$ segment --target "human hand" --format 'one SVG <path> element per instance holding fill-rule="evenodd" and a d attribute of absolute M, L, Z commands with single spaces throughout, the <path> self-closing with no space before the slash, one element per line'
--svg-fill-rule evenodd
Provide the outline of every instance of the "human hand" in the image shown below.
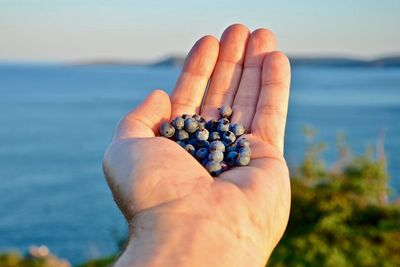
<path fill-rule="evenodd" d="M 114 138 L 105 155 L 103 164 L 106 177 L 116 202 L 129 223 L 130 239 L 127 249 L 118 262 L 118 266 L 263 266 L 274 248 L 282 236 L 287 224 L 290 207 L 290 186 L 288 169 L 283 156 L 284 137 L 290 82 L 290 67 L 287 57 L 280 52 L 275 52 L 275 39 L 272 33 L 265 29 L 258 29 L 250 34 L 245 26 L 236 24 L 229 27 L 224 31 L 220 41 L 210 36 L 203 37 L 194 45 L 188 56 L 171 97 L 159 90 L 154 91 L 143 103 L 124 117 L 118 125 Z M 251 143 L 252 154 L 249 166 L 233 168 L 214 178 L 188 153 L 173 141 L 157 136 L 159 124 L 184 113 L 191 114 L 197 113 L 208 119 L 217 117 L 217 108 L 224 105 L 233 106 L 234 113 L 231 120 L 245 125 L 248 130 L 247 138 Z M 202 109 L 201 104 L 209 81 L 209 86 Z"/>

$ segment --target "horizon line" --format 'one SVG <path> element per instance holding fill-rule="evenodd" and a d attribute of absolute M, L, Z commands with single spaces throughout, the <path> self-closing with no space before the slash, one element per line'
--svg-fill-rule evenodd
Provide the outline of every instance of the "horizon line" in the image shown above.
<path fill-rule="evenodd" d="M 48 65 L 74 65 L 85 64 L 108 63 L 121 64 L 144 65 L 149 65 L 156 64 L 165 60 L 172 59 L 184 59 L 186 58 L 185 54 L 179 54 L 173 53 L 168 55 L 163 56 L 153 59 L 140 59 L 113 57 L 96 57 L 76 59 L 54 60 L 47 60 L 25 59 L 0 59 L 0 64 L 7 64 Z M 332 59 L 353 60 L 357 61 L 370 62 L 384 59 L 393 58 L 400 58 L 400 52 L 395 53 L 391 53 L 383 54 L 379 56 L 374 56 L 370 57 L 353 55 L 327 53 L 305 54 L 287 54 L 289 59 Z"/>

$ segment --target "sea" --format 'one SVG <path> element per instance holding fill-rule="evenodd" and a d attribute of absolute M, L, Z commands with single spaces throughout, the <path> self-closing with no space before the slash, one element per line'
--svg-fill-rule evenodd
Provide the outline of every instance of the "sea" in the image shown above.
<path fill-rule="evenodd" d="M 32 245 L 46 245 L 53 253 L 74 263 L 111 254 L 117 250 L 117 241 L 126 234 L 126 225 L 114 202 L 103 176 L 101 164 L 104 151 L 109 143 L 118 120 L 141 101 L 154 89 L 158 88 L 170 93 L 179 74 L 179 67 L 121 66 L 71 66 L 56 64 L 0 64 L 0 251 L 17 250 L 24 252 Z M 292 85 L 286 134 L 285 155 L 290 166 L 294 167 L 302 160 L 307 142 L 304 133 L 306 126 L 315 130 L 315 142 L 327 143 L 326 151 L 320 156 L 329 164 L 334 163 L 338 156 L 336 145 L 338 137 L 344 134 L 355 155 L 364 153 L 368 148 L 374 148 L 378 142 L 383 142 L 394 196 L 400 191 L 400 68 L 358 67 L 332 67 L 292 66 Z"/>

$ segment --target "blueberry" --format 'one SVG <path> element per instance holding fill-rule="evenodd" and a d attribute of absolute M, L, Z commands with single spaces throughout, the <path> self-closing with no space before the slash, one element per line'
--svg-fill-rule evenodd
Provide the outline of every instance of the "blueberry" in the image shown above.
<path fill-rule="evenodd" d="M 227 131 L 222 134 L 222 140 L 229 145 L 235 142 L 236 141 L 236 137 L 234 133 L 230 131 Z"/>
<path fill-rule="evenodd" d="M 225 152 L 225 146 L 222 142 L 217 140 L 218 141 L 215 141 L 211 142 L 209 146 L 209 150 L 210 152 L 217 151 Z"/>
<path fill-rule="evenodd" d="M 192 155 L 194 155 L 196 151 L 194 146 L 190 144 L 186 144 L 184 148 L 184 149 Z"/>
<path fill-rule="evenodd" d="M 244 138 L 242 138 L 237 141 L 237 146 L 240 147 L 248 147 L 250 146 L 250 142 L 246 139 Z"/>
<path fill-rule="evenodd" d="M 206 121 L 203 117 L 197 114 L 195 114 L 191 117 L 194 118 L 197 122 L 201 123 L 205 123 Z"/>
<path fill-rule="evenodd" d="M 225 124 L 230 123 L 229 119 L 225 118 L 222 118 L 218 120 L 218 124 L 221 123 Z"/>
<path fill-rule="evenodd" d="M 219 151 L 212 151 L 214 152 L 210 152 L 208 156 L 209 161 L 221 162 L 224 158 L 224 156 L 223 152 Z"/>
<path fill-rule="evenodd" d="M 231 167 L 236 166 L 236 160 L 238 156 L 238 153 L 236 151 L 232 151 L 228 153 L 225 158 L 225 163 L 226 161 L 227 165 Z"/>
<path fill-rule="evenodd" d="M 224 132 L 229 131 L 230 125 L 229 120 L 225 118 L 223 118 L 218 121 L 217 131 L 218 130 L 220 132 Z"/>
<path fill-rule="evenodd" d="M 245 166 L 249 164 L 250 160 L 250 156 L 246 155 L 244 155 L 238 154 L 238 157 L 236 159 L 236 164 L 239 166 Z"/>
<path fill-rule="evenodd" d="M 198 160 L 203 160 L 208 158 L 208 155 L 209 153 L 207 148 L 201 148 L 197 150 L 195 156 Z"/>
<path fill-rule="evenodd" d="M 204 129 L 200 130 L 200 129 L 195 132 L 195 138 L 198 140 L 206 140 L 204 141 L 208 140 L 209 136 L 209 133 L 207 129 Z"/>
<path fill-rule="evenodd" d="M 167 122 L 163 123 L 160 127 L 160 134 L 165 137 L 170 138 L 175 135 L 175 129 L 170 123 Z"/>
<path fill-rule="evenodd" d="M 181 117 L 179 116 L 175 118 L 172 122 L 172 123 L 175 128 L 175 129 L 179 130 L 184 128 L 184 119 Z"/>
<path fill-rule="evenodd" d="M 219 120 L 212 120 L 208 121 L 205 125 L 205 127 L 209 132 L 213 132 L 217 131 L 218 121 Z"/>
<path fill-rule="evenodd" d="M 231 126 L 231 130 L 236 136 L 237 137 L 238 137 L 244 134 L 245 132 L 245 127 L 242 125 L 237 123 L 232 125 Z"/>
<path fill-rule="evenodd" d="M 220 163 L 212 161 L 210 161 L 205 164 L 206 171 L 207 170 L 212 176 L 216 176 L 220 174 L 222 170 Z"/>
<path fill-rule="evenodd" d="M 184 129 L 189 133 L 194 133 L 198 128 L 198 123 L 195 119 L 191 118 L 187 118 L 186 120 L 185 118 Z"/>
<path fill-rule="evenodd" d="M 177 130 L 175 133 L 175 138 L 177 141 L 181 141 L 189 139 L 189 134 L 184 130 Z"/>
<path fill-rule="evenodd" d="M 194 146 L 197 148 L 195 149 L 203 148 L 207 148 L 208 150 L 209 146 L 209 142 L 205 140 L 202 140 L 194 139 Z"/>
<path fill-rule="evenodd" d="M 186 143 L 182 141 L 176 141 L 176 143 L 182 147 L 185 147 Z"/>
<path fill-rule="evenodd" d="M 201 130 L 206 129 L 205 125 L 206 124 L 202 122 L 198 122 L 198 129 Z"/>
<path fill-rule="evenodd" d="M 209 141 L 212 141 L 210 142 L 217 140 L 221 140 L 219 132 L 211 132 L 209 135 Z"/>
<path fill-rule="evenodd" d="M 190 144 L 194 146 L 195 146 L 196 142 L 196 139 L 190 137 L 190 136 L 189 134 L 189 139 L 187 139 L 185 140 L 186 144 Z"/>
<path fill-rule="evenodd" d="M 206 158 L 201 161 L 201 165 L 204 166 L 209 162 L 208 159 L 208 155 L 207 158 Z"/>
<path fill-rule="evenodd" d="M 236 153 L 238 149 L 236 145 L 234 144 L 231 145 L 226 147 L 225 152 L 227 154 L 230 152 L 235 151 Z"/>
<path fill-rule="evenodd" d="M 229 118 L 232 114 L 232 108 L 229 106 L 222 106 L 222 107 L 218 109 L 220 113 L 220 116 L 223 118 Z"/>
<path fill-rule="evenodd" d="M 249 156 L 251 155 L 251 151 L 250 147 L 243 147 L 239 149 L 238 153 L 242 155 L 246 155 Z"/>

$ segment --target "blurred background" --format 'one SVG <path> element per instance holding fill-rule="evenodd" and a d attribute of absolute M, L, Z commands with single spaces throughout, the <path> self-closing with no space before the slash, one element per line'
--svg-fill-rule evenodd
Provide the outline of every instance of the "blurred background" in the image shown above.
<path fill-rule="evenodd" d="M 180 70 L 183 58 L 197 39 L 208 33 L 218 37 L 226 27 L 234 23 L 243 23 L 253 30 L 259 27 L 269 28 L 276 34 L 279 49 L 290 56 L 292 67 L 292 88 L 286 134 L 285 155 L 292 171 L 293 207 L 287 233 L 270 260 L 269 266 L 400 266 L 400 210 L 398 196 L 400 188 L 400 2 L 396 0 L 372 1 L 196 1 L 14 0 L 0 0 L 0 266 L 29 266 L 48 260 L 56 265 L 107 266 L 122 247 L 126 226 L 114 203 L 102 174 L 101 162 L 104 151 L 110 140 L 115 126 L 121 116 L 136 105 L 156 87 L 171 92 Z M 66 260 L 61 263 L 53 254 Z"/>

